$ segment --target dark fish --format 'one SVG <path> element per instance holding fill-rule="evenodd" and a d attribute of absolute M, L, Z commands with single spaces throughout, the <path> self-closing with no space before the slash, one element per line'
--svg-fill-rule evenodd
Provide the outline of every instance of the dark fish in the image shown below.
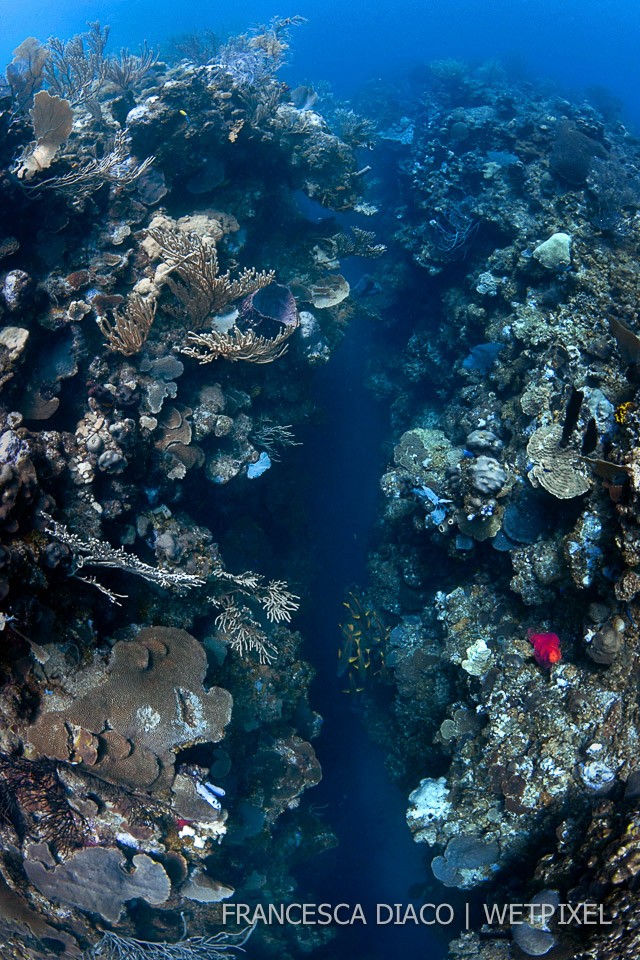
<path fill-rule="evenodd" d="M 609 322 L 611 332 L 615 338 L 621 355 L 623 360 L 629 364 L 636 365 L 640 360 L 640 339 L 624 323 L 612 317 Z"/>
<path fill-rule="evenodd" d="M 584 434 L 581 452 L 583 456 L 589 456 L 595 449 L 598 442 L 598 431 L 595 419 L 592 417 L 588 423 Z"/>
<path fill-rule="evenodd" d="M 577 424 L 584 396 L 582 392 L 573 387 L 567 406 L 562 435 L 559 445 L 562 448 L 566 447 Z"/>

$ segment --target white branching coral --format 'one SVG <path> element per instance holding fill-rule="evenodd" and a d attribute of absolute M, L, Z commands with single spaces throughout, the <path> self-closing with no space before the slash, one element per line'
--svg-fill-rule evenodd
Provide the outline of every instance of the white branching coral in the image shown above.
<path fill-rule="evenodd" d="M 269 620 L 276 623 L 290 622 L 292 614 L 299 608 L 298 598 L 289 591 L 284 581 L 278 580 L 267 583 L 260 599 L 262 605 Z"/>
<path fill-rule="evenodd" d="M 118 569 L 141 577 L 166 589 L 172 589 L 179 593 L 183 593 L 195 587 L 204 586 L 206 580 L 178 569 L 164 569 L 147 564 L 134 555 L 95 538 L 85 540 L 69 530 L 65 524 L 60 523 L 49 516 L 45 516 L 46 523 L 45 531 L 69 548 L 73 555 L 76 573 L 88 566 Z M 111 597 L 111 592 L 102 587 L 102 591 Z M 95 581 L 90 578 L 86 582 L 96 585 Z"/>
<path fill-rule="evenodd" d="M 127 141 L 127 129 L 116 132 L 111 150 L 100 159 L 93 158 L 77 163 L 68 173 L 31 184 L 25 184 L 25 188 L 33 191 L 54 190 L 73 194 L 74 202 L 79 203 L 108 183 L 117 190 L 129 186 L 148 170 L 155 158 L 151 156 L 139 163 L 130 156 Z"/>
<path fill-rule="evenodd" d="M 262 663 L 271 662 L 276 655 L 277 650 L 247 604 L 251 603 L 261 609 L 266 620 L 273 624 L 288 623 L 299 607 L 299 597 L 291 592 L 283 580 L 265 581 L 264 577 L 251 571 L 235 575 L 225 570 L 220 560 L 214 560 L 209 578 L 220 585 L 207 600 L 220 611 L 215 620 L 216 627 L 229 645 L 243 656 L 254 650 Z M 43 515 L 46 523 L 45 531 L 69 548 L 73 556 L 74 576 L 95 587 L 117 605 L 124 595 L 117 594 L 91 576 L 79 576 L 86 566 L 117 569 L 142 577 L 147 581 L 183 595 L 193 588 L 207 586 L 207 580 L 181 570 L 155 567 L 141 560 L 136 556 L 97 538 L 84 539 L 48 515 Z M 237 597 L 243 597 L 243 603 L 236 602 Z"/>
<path fill-rule="evenodd" d="M 104 933 L 101 940 L 83 955 L 83 960 L 226 960 L 239 952 L 244 953 L 243 947 L 255 929 L 254 924 L 235 933 L 222 932 L 210 937 L 186 937 L 177 943 L 151 942 L 121 936 L 113 932 Z"/>
<path fill-rule="evenodd" d="M 261 663 L 270 663 L 276 658 L 277 649 L 246 603 L 238 603 L 235 598 L 239 595 L 257 603 L 270 623 L 278 624 L 291 621 L 292 614 L 299 608 L 299 597 L 291 592 L 284 581 L 276 580 L 265 582 L 262 576 L 249 572 L 239 575 L 229 574 L 225 571 L 219 571 L 218 575 L 234 588 L 229 592 L 211 600 L 212 604 L 221 610 L 215 620 L 215 625 L 223 640 L 242 656 L 255 651 Z"/>
<path fill-rule="evenodd" d="M 273 623 L 290 622 L 292 614 L 299 609 L 299 597 L 291 592 L 284 581 L 280 580 L 265 581 L 263 576 L 249 571 L 242 574 L 230 574 L 220 564 L 214 568 L 214 574 L 216 578 L 227 582 L 231 588 L 229 593 L 225 593 L 224 598 L 237 592 L 257 601 L 264 611 L 269 621 Z M 216 605 L 220 605 L 220 600 L 215 598 L 211 601 Z"/>
<path fill-rule="evenodd" d="M 257 446 L 261 447 L 268 452 L 271 460 L 279 460 L 280 458 L 278 451 L 278 447 L 299 446 L 303 444 L 296 440 L 290 424 L 285 425 L 275 424 L 265 418 L 252 433 L 250 438 L 252 443 Z"/>
<path fill-rule="evenodd" d="M 277 650 L 253 615 L 251 611 L 245 604 L 237 605 L 232 597 L 227 596 L 220 599 L 217 604 L 222 608 L 215 620 L 215 625 L 222 639 L 242 657 L 251 652 L 257 653 L 260 663 L 270 663 L 276 658 Z"/>

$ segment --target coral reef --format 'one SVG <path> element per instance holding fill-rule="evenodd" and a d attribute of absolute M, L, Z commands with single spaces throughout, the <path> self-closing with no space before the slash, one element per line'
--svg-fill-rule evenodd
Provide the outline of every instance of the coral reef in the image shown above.
<path fill-rule="evenodd" d="M 298 810 L 302 793 L 319 782 L 322 773 L 312 746 L 321 722 L 306 701 L 312 670 L 300 657 L 301 637 L 290 629 L 304 586 L 302 572 L 287 583 L 287 564 L 267 548 L 282 509 L 279 490 L 261 476 L 278 473 L 300 425 L 315 415 L 307 375 L 311 365 L 328 361 L 354 309 L 349 285 L 339 274 L 342 257 L 378 257 L 384 250 L 369 230 L 338 231 L 332 212 L 362 203 L 367 180 L 359 166 L 357 124 L 333 124 L 316 109 L 315 95 L 298 100 L 277 76 L 299 17 L 290 17 L 215 44 L 215 59 L 189 42 L 171 63 L 143 43 L 138 53 L 108 51 L 109 28 L 95 22 L 74 38 L 27 39 L 15 51 L 0 93 L 2 229 L 0 240 L 0 632 L 4 643 L 0 663 L 0 834 L 1 940 L 18 960 L 41 960 L 63 950 L 65 956 L 227 956 L 241 949 L 249 932 L 210 933 L 218 902 L 237 893 L 248 898 L 294 888 L 289 846 L 300 859 L 335 842 L 328 826 Z M 292 200 L 298 191 L 327 206 L 327 223 L 318 231 Z M 233 530 L 245 503 L 257 514 L 252 538 L 237 543 Z M 326 263 L 316 256 L 320 239 L 332 253 Z"/>
<path fill-rule="evenodd" d="M 389 768 L 408 794 L 407 823 L 416 841 L 431 846 L 431 896 L 443 898 L 435 882 L 467 891 L 473 903 L 528 902 L 555 914 L 560 903 L 600 902 L 611 925 L 565 926 L 556 919 L 464 933 L 450 945 L 451 956 L 492 958 L 630 956 L 635 951 L 634 868 L 618 867 L 632 848 L 637 804 L 637 726 L 635 712 L 638 618 L 637 487 L 637 301 L 640 290 L 637 174 L 640 158 L 637 142 L 590 103 L 531 88 L 456 61 L 436 64 L 422 82 L 419 111 L 408 97 L 400 102 L 409 136 L 385 135 L 378 148 L 397 169 L 399 188 L 380 187 L 379 207 L 393 197 L 387 223 L 412 263 L 403 266 L 395 306 L 430 303 L 429 316 L 414 308 L 402 347 L 389 341 L 392 358 L 379 356 L 370 384 L 392 407 L 394 455 L 382 477 L 382 535 L 369 561 L 373 598 L 390 628 L 383 687 L 363 689 L 372 732 L 387 750 Z M 390 86 L 389 108 L 403 95 Z"/>
<path fill-rule="evenodd" d="M 407 799 L 407 825 L 417 843 L 429 845 L 427 890 L 460 889 L 475 903 L 530 902 L 529 921 L 461 932 L 450 944 L 450 957 L 632 958 L 637 954 L 639 809 L 637 697 L 640 608 L 640 334 L 636 312 L 640 291 L 640 145 L 601 105 L 513 79 L 497 65 L 438 60 L 405 86 L 377 84 L 350 105 L 306 86 L 292 90 L 277 76 L 300 18 L 291 16 L 224 40 L 210 33 L 176 40 L 173 59 L 148 48 L 108 53 L 109 29 L 95 22 L 77 37 L 19 44 L 0 90 L 0 636 L 0 939 L 17 959 L 234 955 L 252 931 L 212 933 L 225 898 L 267 902 L 295 896 L 294 866 L 336 842 L 329 826 L 300 802 L 323 775 L 312 742 L 322 723 L 307 701 L 312 674 L 292 626 L 310 576 L 295 526 L 304 493 L 286 461 L 315 417 L 311 369 L 330 360 L 354 315 L 376 325 L 368 380 L 392 413 L 377 541 L 369 557 L 370 585 L 350 590 L 340 649 L 339 682 L 356 700 Z M 257 935 L 267 956 L 307 955 L 312 935 L 298 929 Z M 611 923 L 579 927 L 558 922 L 562 903 L 600 903 Z M 358 224 L 379 210 L 376 234 Z"/>

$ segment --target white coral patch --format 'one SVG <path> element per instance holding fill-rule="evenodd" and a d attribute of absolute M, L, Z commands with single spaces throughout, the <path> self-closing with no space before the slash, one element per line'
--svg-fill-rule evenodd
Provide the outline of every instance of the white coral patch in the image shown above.
<path fill-rule="evenodd" d="M 139 708 L 136 712 L 136 716 L 137 724 L 144 730 L 148 732 L 156 728 L 161 721 L 161 715 L 149 705 L 146 705 Z"/>

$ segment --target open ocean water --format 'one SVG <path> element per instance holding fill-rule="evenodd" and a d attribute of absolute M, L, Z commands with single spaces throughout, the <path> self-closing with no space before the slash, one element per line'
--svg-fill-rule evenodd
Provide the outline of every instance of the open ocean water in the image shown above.
<path fill-rule="evenodd" d="M 390 3 L 378 3 L 301 0 L 286 10 L 275 10 L 269 3 L 197 2 L 186 4 L 154 2 L 150 0 L 91 0 L 53 5 L 45 0 L 16 4 L 0 3 L 0 51 L 7 63 L 13 48 L 26 36 L 33 35 L 44 41 L 51 35 L 67 37 L 84 30 L 87 21 L 99 20 L 112 27 L 112 46 L 136 49 L 144 37 L 152 46 L 180 33 L 209 29 L 227 35 L 243 31 L 251 24 L 267 22 L 274 16 L 304 15 L 309 21 L 297 36 L 285 79 L 329 82 L 340 95 L 349 95 L 357 84 L 439 58 L 460 58 L 477 62 L 495 57 L 515 60 L 535 77 L 558 81 L 573 90 L 601 84 L 624 101 L 628 115 L 640 121 L 637 87 L 637 55 L 640 18 L 636 4 L 619 0 L 523 0 L 514 3 L 507 0 L 457 0 L 444 4 L 429 0 L 396 0 Z"/>

